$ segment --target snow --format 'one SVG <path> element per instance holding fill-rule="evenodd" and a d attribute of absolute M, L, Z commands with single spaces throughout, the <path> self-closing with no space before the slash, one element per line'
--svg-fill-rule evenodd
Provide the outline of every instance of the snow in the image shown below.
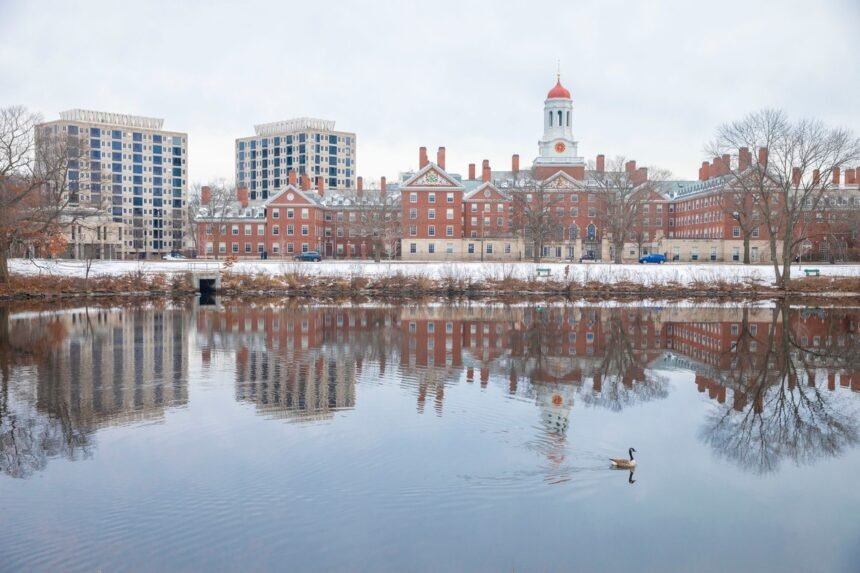
<path fill-rule="evenodd" d="M 349 260 L 345 261 L 297 262 L 286 260 L 239 260 L 232 265 L 231 271 L 236 273 L 299 274 L 309 277 L 370 277 L 392 274 L 441 280 L 527 279 L 535 278 L 537 268 L 549 268 L 551 277 L 539 280 L 573 280 L 579 283 L 594 282 L 608 284 L 628 282 L 645 286 L 660 286 L 675 284 L 687 286 L 697 282 L 712 283 L 719 281 L 735 284 L 774 285 L 773 266 L 718 263 L 702 264 L 674 263 L 646 265 L 634 264 L 587 263 L 477 262 L 380 262 Z M 198 260 L 142 261 L 98 260 L 91 262 L 90 277 L 131 273 L 164 273 L 210 271 L 224 267 L 224 261 Z M 41 260 L 13 259 L 8 262 L 13 273 L 33 275 L 85 277 L 87 261 L 73 260 Z M 860 277 L 860 264 L 804 264 L 801 268 L 817 268 L 824 277 Z M 792 269 L 792 277 L 804 276 L 795 265 Z"/>

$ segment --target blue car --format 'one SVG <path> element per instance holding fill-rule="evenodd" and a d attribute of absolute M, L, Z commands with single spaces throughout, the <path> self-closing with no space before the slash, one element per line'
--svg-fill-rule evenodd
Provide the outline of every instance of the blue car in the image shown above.
<path fill-rule="evenodd" d="M 658 253 L 650 253 L 643 256 L 639 259 L 639 264 L 650 263 L 656 263 L 661 264 L 667 261 L 665 255 Z"/>
<path fill-rule="evenodd" d="M 295 256 L 295 260 L 300 261 L 309 261 L 318 262 L 322 260 L 320 253 L 316 251 L 307 251 Z"/>

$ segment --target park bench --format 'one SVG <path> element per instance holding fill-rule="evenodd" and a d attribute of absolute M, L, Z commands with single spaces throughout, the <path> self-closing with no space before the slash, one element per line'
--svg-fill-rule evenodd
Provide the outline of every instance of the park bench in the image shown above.
<path fill-rule="evenodd" d="M 803 271 L 807 277 L 810 276 L 818 276 L 821 274 L 820 273 L 819 269 L 803 269 Z"/>
<path fill-rule="evenodd" d="M 544 276 L 548 277 L 551 273 L 551 269 L 549 268 L 536 268 L 536 275 L 539 277 Z"/>

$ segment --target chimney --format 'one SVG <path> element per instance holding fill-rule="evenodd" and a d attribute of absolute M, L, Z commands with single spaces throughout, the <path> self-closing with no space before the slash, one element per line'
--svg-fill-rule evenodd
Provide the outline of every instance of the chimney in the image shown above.
<path fill-rule="evenodd" d="M 792 170 L 792 185 L 796 186 L 800 185 L 801 177 L 801 169 L 798 167 L 793 167 Z"/>
<path fill-rule="evenodd" d="M 739 149 L 738 160 L 738 171 L 741 172 L 749 168 L 751 164 L 751 155 L 748 147 L 742 147 Z"/>
<path fill-rule="evenodd" d="M 639 167 L 636 173 L 637 175 L 636 183 L 639 184 L 646 182 L 648 179 L 648 167 Z"/>
<path fill-rule="evenodd" d="M 723 174 L 729 174 L 731 170 L 731 158 L 729 154 L 724 154 L 722 157 L 722 164 Z"/>
<path fill-rule="evenodd" d="M 636 171 L 636 161 L 634 160 L 630 160 L 632 161 L 628 161 L 625 165 L 625 169 L 627 173 L 632 173 Z"/>
<path fill-rule="evenodd" d="M 201 189 L 201 205 L 208 205 L 211 201 L 211 188 L 208 186 L 203 186 Z"/>
<path fill-rule="evenodd" d="M 442 170 L 446 169 L 445 165 L 446 159 L 446 151 L 444 146 L 438 148 L 437 155 L 437 164 Z"/>
<path fill-rule="evenodd" d="M 758 149 L 758 162 L 761 167 L 764 167 L 768 162 L 768 150 L 765 146 Z"/>
<path fill-rule="evenodd" d="M 476 167 L 474 163 L 470 163 L 468 167 L 468 180 L 475 180 L 476 178 L 476 171 L 475 167 Z"/>
<path fill-rule="evenodd" d="M 289 184 L 295 187 L 297 187 L 297 173 L 296 171 L 291 169 L 288 174 L 288 178 Z"/>
<path fill-rule="evenodd" d="M 491 178 L 491 170 L 489 164 L 489 160 L 484 160 L 482 168 L 482 182 L 489 182 Z"/>
<path fill-rule="evenodd" d="M 605 156 L 602 154 L 598 155 L 597 154 L 596 163 L 596 171 L 602 173 L 605 171 Z"/>
<path fill-rule="evenodd" d="M 249 193 L 247 187 L 240 187 L 236 189 L 237 199 L 239 201 L 243 208 L 247 207 L 249 203 Z"/>
<path fill-rule="evenodd" d="M 426 147 L 422 146 L 419 149 L 419 170 L 424 168 L 428 163 L 427 151 Z"/>
<path fill-rule="evenodd" d="M 820 170 L 816 168 L 813 172 L 813 183 L 814 185 L 818 185 L 820 181 Z"/>
<path fill-rule="evenodd" d="M 854 185 L 856 182 L 856 169 L 847 169 L 845 173 L 845 183 L 848 185 Z"/>
<path fill-rule="evenodd" d="M 317 192 L 321 198 L 325 196 L 324 182 L 324 178 L 322 176 L 318 176 L 317 179 Z"/>
<path fill-rule="evenodd" d="M 302 176 L 301 174 L 301 190 L 304 191 L 309 191 L 311 186 L 311 184 L 309 176 L 303 174 Z"/>
<path fill-rule="evenodd" d="M 356 192 L 359 197 L 363 196 L 363 177 L 358 175 L 357 180 L 357 187 Z"/>
<path fill-rule="evenodd" d="M 710 177 L 710 163 L 704 160 L 700 169 L 700 180 L 707 181 Z"/>
<path fill-rule="evenodd" d="M 518 154 L 513 154 L 512 157 L 512 171 L 515 175 L 519 173 L 520 167 L 520 158 Z"/>
<path fill-rule="evenodd" d="M 713 178 L 722 175 L 722 171 L 721 158 L 719 157 L 714 157 L 713 162 L 712 160 L 710 174 Z"/>
<path fill-rule="evenodd" d="M 380 190 L 382 194 L 385 194 L 387 190 L 386 180 L 386 176 L 382 176 L 380 180 Z"/>
<path fill-rule="evenodd" d="M 840 171 L 839 167 L 834 167 L 832 171 L 832 180 L 833 184 L 838 186 L 840 183 Z"/>

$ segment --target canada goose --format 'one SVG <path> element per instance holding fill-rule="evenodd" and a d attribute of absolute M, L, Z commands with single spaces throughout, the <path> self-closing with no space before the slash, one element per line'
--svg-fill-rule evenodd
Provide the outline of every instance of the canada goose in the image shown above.
<path fill-rule="evenodd" d="M 632 447 L 628 449 L 629 456 L 629 460 L 621 458 L 615 459 L 610 458 L 610 461 L 613 467 L 618 468 L 634 468 L 636 465 L 633 454 L 636 450 Z"/>
<path fill-rule="evenodd" d="M 632 467 L 629 472 L 628 482 L 629 484 L 633 484 L 637 481 L 634 479 L 633 480 L 634 474 L 634 470 Z"/>

